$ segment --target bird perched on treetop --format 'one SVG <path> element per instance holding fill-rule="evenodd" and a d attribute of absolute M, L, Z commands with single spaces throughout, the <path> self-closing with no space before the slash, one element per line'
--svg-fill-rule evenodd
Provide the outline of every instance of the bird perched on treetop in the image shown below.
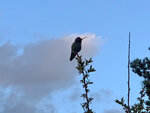
<path fill-rule="evenodd" d="M 83 38 L 77 37 L 73 43 L 71 47 L 71 52 L 70 61 L 72 61 L 81 49 L 82 48 L 81 45 L 83 39 L 88 38 L 86 37 Z"/>

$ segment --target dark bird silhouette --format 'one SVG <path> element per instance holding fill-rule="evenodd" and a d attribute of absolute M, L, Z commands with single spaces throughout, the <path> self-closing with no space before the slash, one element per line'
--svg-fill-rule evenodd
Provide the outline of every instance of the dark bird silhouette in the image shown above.
<path fill-rule="evenodd" d="M 81 49 L 82 48 L 81 44 L 83 39 L 87 38 L 85 37 L 83 38 L 77 37 L 73 43 L 71 47 L 71 52 L 70 61 L 72 61 Z"/>

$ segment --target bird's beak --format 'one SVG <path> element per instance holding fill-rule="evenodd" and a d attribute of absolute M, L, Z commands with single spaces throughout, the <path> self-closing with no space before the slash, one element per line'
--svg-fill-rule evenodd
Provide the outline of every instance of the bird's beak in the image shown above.
<path fill-rule="evenodd" d="M 82 40 L 86 38 L 88 37 L 83 37 Z"/>

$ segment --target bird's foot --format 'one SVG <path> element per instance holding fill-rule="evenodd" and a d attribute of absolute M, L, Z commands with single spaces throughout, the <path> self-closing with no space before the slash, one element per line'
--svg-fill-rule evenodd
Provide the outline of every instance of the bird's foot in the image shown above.
<path fill-rule="evenodd" d="M 79 57 L 78 53 L 77 52 L 77 57 Z"/>

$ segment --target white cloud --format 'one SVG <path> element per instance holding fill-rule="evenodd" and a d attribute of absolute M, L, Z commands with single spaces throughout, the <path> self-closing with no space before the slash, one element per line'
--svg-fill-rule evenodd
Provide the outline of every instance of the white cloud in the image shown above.
<path fill-rule="evenodd" d="M 71 62 L 69 60 L 71 49 L 71 45 L 74 40 L 79 34 L 76 34 L 68 36 L 59 39 L 55 39 L 40 41 L 36 43 L 31 43 L 25 46 L 22 55 L 19 56 L 17 53 L 18 51 L 18 47 L 8 42 L 0 46 L 0 85 L 3 86 L 13 86 L 11 87 L 16 88 L 18 89 L 13 91 L 24 93 L 21 96 L 22 99 L 18 101 L 14 107 L 10 108 L 10 104 L 7 103 L 6 105 L 3 113 L 8 113 L 11 109 L 11 113 L 19 113 L 21 109 L 27 109 L 29 113 L 30 112 L 34 113 L 37 112 L 34 108 L 33 105 L 29 105 L 28 102 L 36 104 L 42 97 L 46 95 L 51 94 L 51 92 L 58 90 L 61 88 L 65 88 L 69 87 L 74 83 L 75 79 L 74 79 L 77 71 L 76 71 L 75 67 L 76 63 L 75 60 Z M 92 34 L 83 34 L 79 36 L 87 36 L 88 38 L 83 41 L 83 46 L 82 51 L 83 57 L 88 56 L 86 57 L 91 57 L 97 53 L 98 51 L 98 42 L 99 38 Z M 12 97 L 10 97 L 15 99 L 18 97 L 16 96 Z M 23 101 L 26 100 L 26 102 Z M 19 107 L 20 109 L 17 108 Z M 18 111 L 15 110 L 17 109 Z"/>

